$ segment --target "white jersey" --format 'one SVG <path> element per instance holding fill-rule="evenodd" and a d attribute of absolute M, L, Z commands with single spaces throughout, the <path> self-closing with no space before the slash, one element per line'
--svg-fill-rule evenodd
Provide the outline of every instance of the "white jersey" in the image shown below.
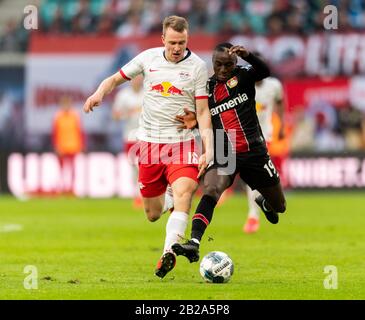
<path fill-rule="evenodd" d="M 164 55 L 164 47 L 145 50 L 138 55 L 126 65 L 121 68 L 120 73 L 124 78 L 129 80 L 142 73 L 144 77 L 144 93 L 142 111 L 137 136 L 139 140 L 158 143 L 171 143 L 195 139 L 192 130 L 178 130 L 180 123 L 174 119 L 176 115 L 184 115 L 184 106 L 192 111 L 196 112 L 195 99 L 207 99 L 207 86 L 208 74 L 205 62 L 188 49 L 184 59 L 177 63 L 169 62 Z"/>
<path fill-rule="evenodd" d="M 117 94 L 113 106 L 114 110 L 128 115 L 127 117 L 123 117 L 124 121 L 124 127 L 123 133 L 125 140 L 130 141 L 135 141 L 137 137 L 135 137 L 137 129 L 139 125 L 140 112 L 142 107 L 143 97 L 143 91 L 141 90 L 137 92 L 130 87 L 122 88 Z"/>
<path fill-rule="evenodd" d="M 262 80 L 260 84 L 255 84 L 256 94 L 256 106 L 257 114 L 264 137 L 267 142 L 270 142 L 272 139 L 273 128 L 272 123 L 272 115 L 276 101 L 283 100 L 283 91 L 282 86 L 279 80 L 273 77 L 269 77 Z"/>

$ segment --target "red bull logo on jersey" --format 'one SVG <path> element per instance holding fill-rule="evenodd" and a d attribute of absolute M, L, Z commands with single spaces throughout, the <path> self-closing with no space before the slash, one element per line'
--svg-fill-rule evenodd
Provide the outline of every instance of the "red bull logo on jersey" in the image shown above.
<path fill-rule="evenodd" d="M 183 95 L 183 90 L 176 87 L 169 82 L 162 82 L 160 83 L 155 85 L 151 85 L 150 91 L 153 91 L 159 93 L 163 96 L 167 97 L 173 95 Z"/>

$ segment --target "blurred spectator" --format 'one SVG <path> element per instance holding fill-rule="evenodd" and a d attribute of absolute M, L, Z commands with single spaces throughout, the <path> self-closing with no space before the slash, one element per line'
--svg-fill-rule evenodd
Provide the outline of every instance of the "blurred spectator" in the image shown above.
<path fill-rule="evenodd" d="M 219 19 L 222 9 L 222 4 L 220 0 L 212 0 L 207 2 L 209 3 L 206 5 L 206 9 L 208 18 L 207 24 L 205 28 L 205 31 L 209 33 L 216 33 L 219 27 L 220 22 Z"/>
<path fill-rule="evenodd" d="M 138 36 L 142 36 L 146 34 L 146 31 L 144 27 L 141 23 L 140 16 L 137 14 L 132 14 L 126 19 L 128 20 L 117 29 L 116 34 L 119 37 L 124 38 L 122 37 Z"/>
<path fill-rule="evenodd" d="M 110 6 L 105 6 L 103 11 L 99 17 L 98 16 L 97 22 L 96 33 L 100 36 L 104 36 L 113 35 L 115 26 L 116 19 L 115 18 L 115 13 L 113 12 L 113 8 Z"/>
<path fill-rule="evenodd" d="M 285 28 L 283 20 L 277 15 L 271 15 L 267 20 L 267 25 L 268 35 L 273 36 L 277 36 L 283 33 Z"/>
<path fill-rule="evenodd" d="M 176 4 L 175 9 L 176 15 L 183 16 L 187 16 L 192 12 L 193 8 L 193 1 L 191 0 L 186 0 L 184 1 L 178 1 Z M 204 0 L 202 1 L 196 1 L 199 3 L 198 6 L 201 6 L 201 3 L 204 7 L 205 5 Z"/>
<path fill-rule="evenodd" d="M 346 143 L 346 149 L 355 151 L 364 150 L 365 148 L 365 115 L 361 111 L 354 108 L 351 106 L 348 108 L 342 108 L 339 113 L 339 127 L 340 131 L 344 138 Z"/>
<path fill-rule="evenodd" d="M 350 23 L 350 18 L 348 14 L 347 8 L 343 6 L 342 5 L 338 11 L 338 27 L 341 31 L 342 32 L 347 32 L 352 30 L 353 29 Z"/>
<path fill-rule="evenodd" d="M 248 21 L 250 26 L 255 33 L 260 34 L 264 34 L 266 31 L 265 23 L 267 16 L 271 13 L 272 7 L 272 2 L 267 1 L 263 0 L 250 0 L 245 2 L 245 10 Z"/>
<path fill-rule="evenodd" d="M 60 184 L 60 191 L 72 194 L 74 182 L 74 160 L 77 154 L 83 151 L 85 146 L 84 135 L 79 115 L 76 110 L 74 110 L 70 97 L 65 96 L 60 99 L 60 108 L 54 119 L 52 130 L 52 141 L 55 151 L 59 158 L 62 177 Z"/>
<path fill-rule="evenodd" d="M 273 2 L 273 5 L 271 13 L 267 18 L 267 31 L 268 35 L 276 36 L 284 32 L 288 31 L 286 28 L 287 16 L 289 12 L 289 5 L 288 1 L 284 0 L 278 0 Z"/>
<path fill-rule="evenodd" d="M 148 1 L 145 6 L 145 8 L 143 11 L 141 19 L 146 31 L 150 33 L 160 33 L 161 31 L 161 1 Z M 184 16 L 184 13 L 180 15 Z"/>
<path fill-rule="evenodd" d="M 314 118 L 315 122 L 315 132 L 314 141 L 315 139 L 314 150 L 322 152 L 340 152 L 345 150 L 345 142 L 343 138 L 338 131 L 338 121 L 336 111 L 332 105 L 325 101 L 314 101 L 309 107 L 308 111 L 310 116 Z"/>
<path fill-rule="evenodd" d="M 140 115 L 142 110 L 143 94 L 143 76 L 137 76 L 130 81 L 130 86 L 122 88 L 117 94 L 115 98 L 112 110 L 113 112 L 113 118 L 118 121 L 121 120 L 124 125 L 124 151 L 127 152 L 131 151 L 127 158 L 133 162 L 133 167 L 134 179 L 138 179 L 138 168 L 135 156 L 136 152 L 130 149 L 137 143 L 136 133 L 138 128 Z M 142 204 L 139 188 L 135 189 L 134 203 L 137 208 Z"/>
<path fill-rule="evenodd" d="M 225 37 L 237 34 L 259 34 L 273 36 L 289 33 L 299 35 L 319 31 L 324 31 L 323 22 L 327 15 L 323 11 L 324 6 L 333 5 L 337 6 L 339 16 L 338 27 L 341 32 L 365 29 L 365 2 L 361 0 L 348 0 L 344 1 L 334 0 L 321 1 L 317 0 L 159 0 L 65 0 L 61 1 L 43 0 L 40 7 L 41 27 L 53 34 L 58 34 L 64 32 L 76 34 L 93 33 L 101 35 L 115 34 L 120 37 L 137 36 L 144 36 L 148 34 L 161 32 L 160 24 L 163 17 L 173 14 L 184 16 L 189 20 L 191 33 L 198 32 L 216 33 Z M 25 50 L 24 32 L 19 36 L 24 38 L 18 39 L 16 23 L 8 23 L 6 30 L 0 41 L 0 50 L 15 51 Z"/>
<path fill-rule="evenodd" d="M 189 5 L 190 0 L 165 0 L 159 0 L 159 8 L 160 18 L 162 21 L 162 17 L 168 16 L 174 14 L 177 7 L 178 2 L 179 4 L 179 6 L 188 5 Z M 145 1 L 145 3 L 148 2 L 154 2 L 150 0 L 151 1 Z"/>
<path fill-rule="evenodd" d="M 124 125 L 124 140 L 125 144 L 134 144 L 136 141 L 136 130 L 138 127 L 140 114 L 142 110 L 143 92 L 143 76 L 138 76 L 133 79 L 128 87 L 124 87 L 116 94 L 114 102 L 112 109 L 113 115 L 114 120 L 122 120 Z M 128 149 L 128 146 L 125 146 L 125 149 Z"/>
<path fill-rule="evenodd" d="M 291 143 L 290 150 L 294 152 L 303 151 L 308 151 L 313 150 L 314 146 L 315 122 L 313 117 L 308 116 L 307 112 L 305 111 L 303 107 L 298 107 L 295 112 L 293 116 L 293 130 L 291 138 Z"/>
<path fill-rule="evenodd" d="M 305 31 L 306 30 L 302 27 L 305 26 L 304 18 L 300 11 L 296 9 L 295 9 L 288 15 L 287 20 L 287 24 L 286 28 L 287 28 L 289 32 L 298 35 L 304 35 Z"/>
<path fill-rule="evenodd" d="M 93 31 L 94 31 L 93 27 L 95 24 L 96 18 L 91 11 L 90 6 L 90 4 L 88 0 L 80 0 L 79 2 L 79 6 L 78 11 L 72 19 L 71 24 L 71 31 L 73 34 L 84 33 L 89 33 Z"/>
<path fill-rule="evenodd" d="M 10 122 L 12 112 L 12 108 L 13 102 L 10 95 L 5 92 L 0 92 L 0 150 L 6 150 L 6 140 L 10 139 L 7 133 L 9 129 L 8 126 Z"/>
<path fill-rule="evenodd" d="M 365 7 L 365 2 L 362 0 L 353 0 L 348 2 L 348 6 L 347 11 L 350 25 L 354 28 L 359 29 L 363 29 L 365 26 L 365 13 L 364 15 Z"/>
<path fill-rule="evenodd" d="M 14 52 L 18 51 L 25 51 L 26 47 L 26 43 L 25 30 L 22 30 L 18 24 L 17 20 L 13 19 L 11 19 L 7 21 L 4 31 L 0 38 L 0 51 Z"/>
<path fill-rule="evenodd" d="M 244 22 L 243 16 L 243 8 L 240 1 L 238 0 L 228 0 L 223 2 L 221 15 L 221 19 L 223 24 L 223 26 L 222 30 L 226 33 L 231 29 L 231 33 L 235 34 L 236 33 L 241 29 Z"/>
<path fill-rule="evenodd" d="M 66 22 L 64 17 L 63 10 L 61 6 L 58 6 L 56 10 L 49 26 L 47 29 L 48 32 L 52 34 L 59 34 L 67 31 Z"/>
<path fill-rule="evenodd" d="M 191 8 L 191 12 L 188 17 L 189 24 L 191 32 L 204 32 L 208 21 L 208 14 L 206 8 L 206 1 L 204 0 L 197 0 L 195 1 L 194 1 Z"/>

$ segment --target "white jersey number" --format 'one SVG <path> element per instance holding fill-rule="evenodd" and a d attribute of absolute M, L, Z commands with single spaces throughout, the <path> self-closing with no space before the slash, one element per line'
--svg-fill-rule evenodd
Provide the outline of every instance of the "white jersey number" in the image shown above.
<path fill-rule="evenodd" d="M 195 153 L 197 152 L 188 152 L 188 164 L 197 164 L 199 163 L 199 159 L 197 154 Z"/>
<path fill-rule="evenodd" d="M 268 172 L 271 178 L 272 177 L 275 175 L 278 177 L 279 175 L 274 165 L 270 159 L 264 166 L 264 167 Z"/>

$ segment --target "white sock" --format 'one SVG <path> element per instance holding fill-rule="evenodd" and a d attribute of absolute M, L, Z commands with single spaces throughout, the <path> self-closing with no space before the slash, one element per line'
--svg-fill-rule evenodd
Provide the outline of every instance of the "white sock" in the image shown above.
<path fill-rule="evenodd" d="M 164 249 L 164 253 L 168 251 L 171 251 L 171 246 L 175 243 L 180 241 L 185 235 L 185 231 L 188 224 L 188 214 L 184 212 L 180 211 L 173 211 L 170 215 L 166 225 L 166 235 Z"/>
<path fill-rule="evenodd" d="M 171 186 L 168 186 L 165 193 L 165 199 L 164 203 L 163 212 L 164 213 L 171 209 L 174 205 L 173 194 Z"/>
<path fill-rule="evenodd" d="M 255 201 L 255 199 L 258 195 L 258 193 L 256 190 L 254 191 L 248 186 L 246 186 L 247 190 L 247 197 L 249 210 L 248 214 L 248 218 L 254 218 L 258 220 L 259 218 L 260 210 Z"/>

